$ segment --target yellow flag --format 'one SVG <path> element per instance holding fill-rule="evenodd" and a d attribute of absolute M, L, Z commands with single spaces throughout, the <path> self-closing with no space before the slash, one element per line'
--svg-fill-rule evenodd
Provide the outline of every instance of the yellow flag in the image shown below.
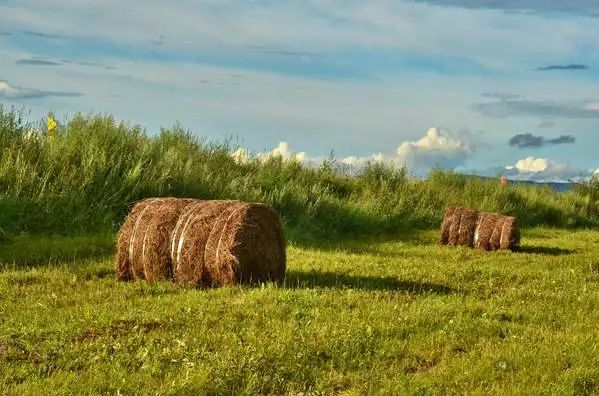
<path fill-rule="evenodd" d="M 48 116 L 47 123 L 48 135 L 52 136 L 54 133 L 57 127 L 57 123 L 52 116 Z"/>

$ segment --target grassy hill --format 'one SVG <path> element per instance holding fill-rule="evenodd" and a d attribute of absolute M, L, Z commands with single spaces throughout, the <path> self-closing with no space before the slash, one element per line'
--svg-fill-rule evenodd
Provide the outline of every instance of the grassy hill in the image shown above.
<path fill-rule="evenodd" d="M 461 205 L 516 215 L 525 226 L 546 225 L 565 227 L 595 226 L 599 224 L 599 197 L 592 191 L 577 190 L 559 194 L 549 188 L 519 184 L 503 190 L 496 180 L 486 180 L 435 170 L 424 180 L 410 179 L 405 170 L 372 163 L 355 176 L 345 175 L 333 159 L 316 169 L 276 158 L 238 163 L 230 156 L 233 146 L 206 142 L 178 126 L 149 135 L 139 127 L 116 122 L 107 115 L 76 115 L 53 136 L 47 136 L 42 129 L 35 133 L 31 132 L 34 126 L 25 121 L 22 112 L 0 108 L 0 235 L 12 235 L 20 233 L 54 233 L 68 235 L 82 233 L 111 232 L 117 229 L 133 201 L 150 196 L 183 196 L 209 199 L 230 198 L 270 203 L 282 214 L 289 235 L 300 234 L 307 237 L 372 235 L 414 229 L 437 227 L 447 205 Z"/>

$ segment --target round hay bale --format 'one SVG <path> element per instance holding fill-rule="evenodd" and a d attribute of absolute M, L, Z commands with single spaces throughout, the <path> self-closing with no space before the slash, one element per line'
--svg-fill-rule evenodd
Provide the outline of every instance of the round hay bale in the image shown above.
<path fill-rule="evenodd" d="M 458 232 L 458 245 L 463 246 L 473 247 L 474 243 L 476 229 L 478 223 L 479 211 L 475 210 L 467 209 L 463 209 L 460 221 L 460 224 Z"/>
<path fill-rule="evenodd" d="M 480 249 L 487 251 L 492 250 L 491 247 L 490 241 L 497 222 L 501 216 L 497 214 L 493 213 L 482 213 L 479 220 L 478 233 L 475 237 L 475 242 L 474 247 Z"/>
<path fill-rule="evenodd" d="M 449 240 L 449 234 L 451 223 L 452 217 L 456 209 L 456 208 L 452 207 L 446 208 L 446 209 L 442 225 L 441 224 L 440 237 L 439 244 L 443 245 L 447 245 Z"/>
<path fill-rule="evenodd" d="M 463 208 L 455 208 L 452 216 L 450 221 L 451 223 L 449 228 L 448 245 L 453 246 L 458 245 L 459 239 L 459 232 L 462 214 L 464 210 Z"/>
<path fill-rule="evenodd" d="M 286 263 L 285 241 L 280 217 L 271 207 L 261 204 L 244 204 L 232 205 L 226 208 L 216 220 L 206 243 L 205 260 L 209 275 L 209 280 L 213 286 L 217 286 L 241 283 L 250 283 L 264 281 L 277 281 L 282 279 L 285 273 Z"/>
<path fill-rule="evenodd" d="M 505 217 L 502 229 L 500 241 L 500 249 L 509 250 L 507 249 L 514 251 L 518 249 L 520 245 L 520 239 L 521 237 L 516 217 Z"/>
<path fill-rule="evenodd" d="M 192 286 L 210 283 L 204 259 L 207 240 L 217 219 L 227 208 L 242 204 L 237 201 L 204 201 L 189 206 L 180 216 L 173 233 L 170 253 L 173 265 L 174 277 L 177 282 Z"/>
<path fill-rule="evenodd" d="M 187 207 L 198 201 L 186 199 L 178 199 L 163 202 L 159 204 L 154 204 L 150 213 L 149 221 L 146 225 L 142 242 L 141 251 L 141 260 L 145 279 L 149 281 L 158 281 L 166 279 L 172 279 L 173 275 L 173 267 L 171 259 L 171 245 L 173 232 L 182 211 Z"/>
<path fill-rule="evenodd" d="M 117 235 L 116 275 L 118 280 L 131 280 L 133 277 L 131 268 L 131 264 L 129 256 L 129 246 L 131 237 L 137 218 L 146 206 L 158 198 L 150 198 L 137 202 L 133 207 L 123 223 Z"/>

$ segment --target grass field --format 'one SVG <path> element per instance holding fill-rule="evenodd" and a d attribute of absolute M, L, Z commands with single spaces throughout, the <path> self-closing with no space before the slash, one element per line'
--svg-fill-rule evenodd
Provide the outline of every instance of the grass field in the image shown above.
<path fill-rule="evenodd" d="M 382 239 L 290 245 L 286 284 L 199 290 L 183 288 L 174 284 L 119 283 L 113 279 L 112 235 L 84 237 L 17 237 L 0 245 L 0 394 L 306 394 L 588 394 L 599 392 L 599 231 L 579 231 L 532 228 L 523 231 L 523 253 L 484 253 L 472 250 L 436 246 L 436 231 L 417 232 Z"/>

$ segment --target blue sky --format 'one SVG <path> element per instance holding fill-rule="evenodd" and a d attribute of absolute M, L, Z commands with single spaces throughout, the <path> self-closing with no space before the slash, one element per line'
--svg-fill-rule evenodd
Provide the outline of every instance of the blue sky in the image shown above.
<path fill-rule="evenodd" d="M 559 180 L 590 176 L 599 166 L 599 84 L 599 5 L 594 1 L 489 0 L 347 1 L 323 0 L 291 1 L 163 1 L 65 0 L 4 0 L 0 5 L 0 103 L 27 107 L 35 120 L 52 111 L 62 118 L 78 112 L 101 112 L 145 126 L 150 133 L 178 121 L 201 136 L 212 139 L 235 138 L 239 145 L 255 153 L 268 151 L 314 163 L 334 151 L 339 160 L 356 167 L 369 160 L 406 164 L 412 174 L 423 175 L 434 166 L 488 175 L 507 174 L 514 179 Z"/>

